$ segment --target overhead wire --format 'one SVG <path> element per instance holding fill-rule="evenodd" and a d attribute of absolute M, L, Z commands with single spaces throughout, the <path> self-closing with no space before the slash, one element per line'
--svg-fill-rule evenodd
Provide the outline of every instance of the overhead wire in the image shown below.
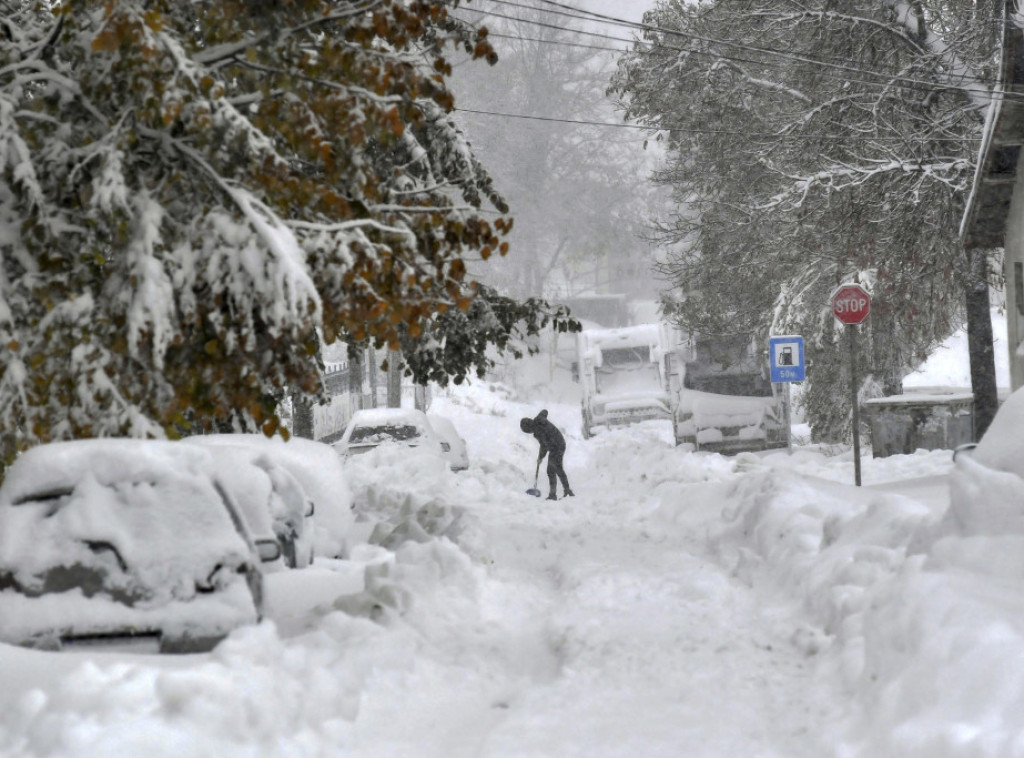
<path fill-rule="evenodd" d="M 456 107 L 455 110 L 465 113 L 510 119 L 640 130 L 652 133 L 662 131 L 699 134 L 740 135 L 768 139 L 812 139 L 805 135 L 797 134 L 757 133 L 707 129 L 707 130 L 678 127 L 667 125 L 655 126 L 624 122 L 609 122 L 494 111 L 490 110 Z M 567 46 L 593 48 L 591 46 L 574 43 L 490 32 L 488 36 L 541 43 L 558 44 Z M 866 142 L 907 141 L 905 136 L 858 137 L 850 135 L 843 139 Z M 979 141 L 980 138 L 937 137 L 921 137 L 928 142 L 947 142 L 958 143 Z M 588 36 L 594 36 L 626 42 L 631 40 L 580 30 L 567 29 L 569 31 Z M 483 15 L 496 15 L 483 10 L 472 9 Z M 525 21 L 529 23 L 538 23 L 531 20 L 517 19 L 499 15 L 499 17 Z M 626 52 L 610 48 L 596 48 L 613 52 Z M 540 23 L 560 30 L 567 30 L 563 27 Z M 499 3 L 503 0 L 492 0 Z"/>
<path fill-rule="evenodd" d="M 872 87 L 887 88 L 895 81 L 903 88 L 923 93 L 931 93 L 940 83 L 909 84 L 915 81 L 925 82 L 922 80 L 911 80 L 904 77 L 891 77 L 889 81 L 872 81 L 823 72 L 826 75 L 845 83 L 863 84 Z M 493 32 L 489 32 L 489 36 L 506 39 L 528 41 L 549 45 L 596 49 L 611 52 L 629 53 L 629 49 L 593 46 L 561 40 L 530 37 Z M 673 51 L 690 53 L 695 55 L 738 63 L 746 63 L 779 68 L 782 64 L 748 58 L 744 58 L 663 44 L 659 48 Z M 602 38 L 632 44 L 633 40 L 568 28 L 528 19 L 522 19 L 492 12 L 476 10 L 482 14 L 577 34 Z M 997 93 L 981 91 L 980 96 L 990 100 Z M 1012 92 L 998 93 L 1003 96 L 1016 97 L 1024 97 Z M 880 72 L 876 76 L 884 76 Z"/>
<path fill-rule="evenodd" d="M 489 0 L 494 3 L 522 9 L 540 11 L 583 21 L 599 21 L 606 24 L 682 37 L 697 41 L 737 48 L 745 52 L 761 53 L 781 59 L 775 62 L 666 44 L 662 42 L 659 46 L 663 49 L 725 60 L 732 62 L 777 67 L 782 66 L 785 60 L 832 69 L 821 73 L 843 81 L 878 87 L 888 87 L 895 83 L 904 88 L 928 93 L 941 86 L 954 87 L 969 83 L 941 82 L 891 74 L 767 48 L 747 45 L 629 21 L 591 11 L 584 11 L 585 15 L 575 12 L 545 9 L 508 0 Z M 630 45 L 643 41 L 571 28 L 561 25 L 505 14 L 492 10 L 468 7 L 463 10 L 529 25 L 625 43 Z M 976 93 L 980 98 L 989 100 L 999 97 L 1005 100 L 1024 99 L 1024 94 L 997 90 L 987 87 Z M 560 8 L 570 7 L 552 0 L 536 0 L 542 3 Z M 860 74 L 874 78 L 866 80 L 841 74 Z M 576 44 L 553 40 L 549 44 Z M 978 79 L 978 85 L 991 85 L 987 81 Z"/>
<path fill-rule="evenodd" d="M 517 40 L 545 44 L 549 44 L 567 47 L 622 53 L 628 52 L 628 49 L 605 46 L 594 45 L 556 40 L 545 39 L 537 37 L 530 37 L 519 35 L 513 35 L 490 31 L 489 30 L 488 37 L 512 40 Z"/>
<path fill-rule="evenodd" d="M 773 140 L 786 139 L 811 139 L 806 135 L 794 134 L 790 135 L 762 132 L 757 132 L 686 128 L 667 125 L 661 126 L 650 126 L 626 122 L 607 122 L 512 113 L 460 107 L 456 106 L 453 111 L 504 118 L 591 126 L 632 129 L 650 132 L 670 132 L 715 135 L 756 137 Z M 891 136 L 867 137 L 847 136 L 842 139 L 863 142 L 908 142 L 907 136 Z M 923 137 L 926 142 L 946 142 L 959 143 L 980 141 L 981 138 L 939 137 Z"/>
<path fill-rule="evenodd" d="M 842 63 L 799 55 L 782 50 L 698 35 L 686 31 L 663 28 L 639 22 L 635 22 L 601 13 L 575 8 L 557 0 L 535 0 L 539 3 L 561 9 L 544 11 L 539 8 L 510 0 L 490 0 L 495 3 L 526 9 L 534 9 L 549 13 L 566 16 L 580 20 L 595 20 L 611 25 L 622 26 L 639 30 L 684 37 L 697 41 L 705 42 L 737 48 L 745 52 L 758 52 L 800 62 L 829 66 L 839 70 L 865 74 L 885 79 L 887 84 L 894 79 L 891 75 Z M 894 77 L 898 80 L 934 87 L 936 83 L 929 80 L 918 80 L 907 77 Z M 980 82 L 994 85 L 989 82 Z"/>

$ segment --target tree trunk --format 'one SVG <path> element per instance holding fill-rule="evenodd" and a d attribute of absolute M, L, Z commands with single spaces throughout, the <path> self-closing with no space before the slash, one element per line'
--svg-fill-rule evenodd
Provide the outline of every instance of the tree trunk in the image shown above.
<path fill-rule="evenodd" d="M 376 408 L 378 404 L 378 383 L 378 367 L 375 349 L 371 346 L 368 350 L 368 368 L 370 396 L 370 408 Z"/>
<path fill-rule="evenodd" d="M 871 320 L 872 374 L 874 379 L 880 387 L 884 396 L 902 395 L 903 390 L 903 378 L 905 367 L 900 343 L 897 337 L 895 323 L 890 309 L 880 307 L 871 313 Z"/>
<path fill-rule="evenodd" d="M 350 342 L 347 349 L 348 365 L 348 389 L 350 401 L 350 413 L 362 408 L 363 382 L 363 360 L 364 350 L 354 343 Z"/>
<path fill-rule="evenodd" d="M 400 369 L 401 359 L 401 352 L 396 350 L 389 350 L 388 358 L 387 385 L 387 407 L 392 408 L 401 408 L 401 373 Z"/>
<path fill-rule="evenodd" d="M 998 398 L 996 384 L 991 316 L 989 297 L 988 258 L 984 249 L 967 250 L 970 259 L 971 275 L 966 297 L 968 343 L 971 383 L 974 396 L 974 439 L 979 440 L 988 428 L 998 408 Z"/>
<path fill-rule="evenodd" d="M 292 409 L 293 413 L 292 430 L 293 436 L 305 439 L 314 439 L 314 419 L 313 415 L 312 404 L 302 395 L 296 393 L 292 395 Z"/>

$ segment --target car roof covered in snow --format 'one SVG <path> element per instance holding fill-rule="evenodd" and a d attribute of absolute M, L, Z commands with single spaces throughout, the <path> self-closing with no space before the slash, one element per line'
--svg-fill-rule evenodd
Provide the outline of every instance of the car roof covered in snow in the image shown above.
<path fill-rule="evenodd" d="M 198 448 L 184 447 L 169 441 L 116 438 L 104 438 L 50 443 L 32 448 L 20 455 L 7 472 L 0 493 L 0 504 L 15 502 L 43 491 L 65 489 L 77 483 L 88 473 L 101 484 L 125 481 L 151 481 L 155 478 L 172 476 L 185 472 L 207 471 L 210 461 L 210 454 Z"/>
<path fill-rule="evenodd" d="M 972 459 L 990 468 L 1010 472 L 1024 477 L 1024 436 L 1020 433 L 1024 425 L 1024 389 L 1018 389 L 1003 402 L 987 430 L 971 455 Z"/>
<path fill-rule="evenodd" d="M 351 497 L 347 480 L 343 467 L 336 451 L 329 444 L 293 436 L 286 441 L 280 437 L 268 437 L 258 434 L 214 434 L 191 437 L 187 440 L 201 445 L 218 446 L 243 445 L 267 453 L 273 461 L 286 467 L 299 481 L 306 493 L 317 503 L 325 503 L 343 499 L 343 508 L 349 509 Z"/>
<path fill-rule="evenodd" d="M 349 426 L 381 426 L 399 423 L 412 425 L 420 427 L 431 428 L 425 413 L 421 410 L 409 408 L 375 408 L 373 409 L 364 409 L 356 411 L 351 418 Z"/>

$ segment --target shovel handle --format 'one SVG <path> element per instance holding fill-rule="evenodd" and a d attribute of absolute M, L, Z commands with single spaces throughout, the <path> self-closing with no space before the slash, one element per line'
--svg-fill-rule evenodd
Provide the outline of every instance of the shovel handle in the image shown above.
<path fill-rule="evenodd" d="M 541 462 L 542 461 L 538 460 L 535 473 L 534 490 L 535 488 L 536 490 L 539 477 L 539 467 Z"/>

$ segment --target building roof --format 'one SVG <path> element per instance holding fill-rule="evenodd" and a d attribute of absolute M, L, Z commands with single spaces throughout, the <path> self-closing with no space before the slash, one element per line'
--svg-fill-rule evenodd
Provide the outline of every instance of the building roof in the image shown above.
<path fill-rule="evenodd" d="M 965 248 L 988 248 L 1003 247 L 1010 205 L 1019 166 L 1021 149 L 1024 145 L 1024 32 L 1011 20 L 1014 14 L 1013 0 L 1007 0 L 1007 17 L 1003 37 L 1001 83 L 996 86 L 1010 96 L 994 101 L 986 121 L 975 179 L 961 225 L 961 234 Z"/>

